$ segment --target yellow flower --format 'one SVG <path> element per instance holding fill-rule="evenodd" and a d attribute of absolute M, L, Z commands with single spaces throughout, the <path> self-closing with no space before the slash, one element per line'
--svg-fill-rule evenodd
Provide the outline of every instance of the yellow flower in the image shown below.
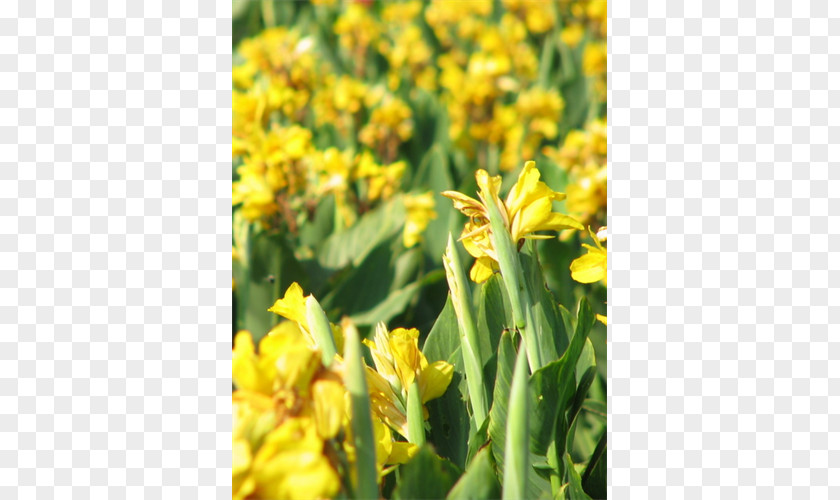
<path fill-rule="evenodd" d="M 596 246 L 592 246 L 584 243 L 583 247 L 587 249 L 588 253 L 576 259 L 571 263 L 570 267 L 572 278 L 581 283 L 592 283 L 603 280 L 606 285 L 607 277 L 607 252 L 606 248 L 602 246 L 600 241 L 606 241 L 606 233 L 603 228 L 599 233 L 600 237 L 592 232 L 590 228 L 590 235 L 594 241 Z"/>
<path fill-rule="evenodd" d="M 485 281 L 498 266 L 498 258 L 490 236 L 490 225 L 487 209 L 488 203 L 496 203 L 514 242 L 518 243 L 524 239 L 540 239 L 551 238 L 546 235 L 536 234 L 537 231 L 558 231 L 571 228 L 583 229 L 582 225 L 572 217 L 552 211 L 552 201 L 564 200 L 565 194 L 553 191 L 540 179 L 540 174 L 532 160 L 525 164 L 516 184 L 510 191 L 504 203 L 499 196 L 501 176 L 491 177 L 482 168 L 476 172 L 476 178 L 479 188 L 479 201 L 455 191 L 446 191 L 442 194 L 452 199 L 455 207 L 470 218 L 460 238 L 466 249 L 476 260 L 470 273 L 471 280 L 479 283 Z"/>
<path fill-rule="evenodd" d="M 605 315 L 597 314 L 596 315 L 596 319 L 601 322 L 605 325 L 607 325 L 607 318 Z"/>
<path fill-rule="evenodd" d="M 312 334 L 308 322 L 306 315 L 306 298 L 311 296 L 304 297 L 302 288 L 297 282 L 293 282 L 286 291 L 283 298 L 276 301 L 268 310 L 288 319 L 293 322 L 297 323 L 300 331 L 303 335 L 302 337 L 311 348 L 315 348 L 318 344 Z M 342 331 L 340 327 L 336 325 L 330 324 L 334 341 L 339 352 L 343 352 L 344 339 Z M 283 323 L 274 328 L 279 328 Z"/>
<path fill-rule="evenodd" d="M 272 307 L 267 310 L 303 325 L 305 328 L 309 328 L 306 318 L 305 298 L 302 289 L 298 283 L 293 282 L 286 291 L 282 299 L 278 299 Z"/>
<path fill-rule="evenodd" d="M 444 361 L 439 361 L 429 364 L 418 345 L 419 330 L 398 328 L 389 333 L 383 322 L 376 325 L 373 341 L 364 338 L 363 343 L 369 348 L 377 371 L 369 370 L 367 378 L 370 385 L 372 405 L 382 419 L 398 432 L 407 438 L 408 434 L 405 411 L 409 388 L 416 378 L 420 390 L 421 402 L 425 402 L 443 395 L 451 381 L 454 371 L 454 366 Z"/>
<path fill-rule="evenodd" d="M 272 393 L 275 371 L 273 363 L 261 360 L 255 353 L 255 348 L 250 331 L 239 331 L 234 340 L 234 345 L 232 361 L 232 370 L 233 380 L 238 388 L 268 395 Z"/>
<path fill-rule="evenodd" d="M 407 212 L 403 235 L 403 243 L 406 248 L 410 248 L 417 244 L 420 240 L 431 219 L 435 219 L 437 215 L 435 211 L 435 204 L 432 192 L 428 192 L 420 195 L 406 195 L 403 199 Z"/>
<path fill-rule="evenodd" d="M 404 173 L 406 169 L 406 162 L 400 161 L 387 165 L 378 165 L 370 153 L 366 151 L 356 157 L 356 164 L 355 179 L 367 179 L 367 197 L 368 201 L 374 201 L 380 199 L 389 199 L 398 189 Z"/>
<path fill-rule="evenodd" d="M 562 42 L 571 48 L 575 48 L 578 46 L 584 35 L 584 29 L 582 25 L 577 23 L 573 23 L 563 28 L 560 35 Z"/>
<path fill-rule="evenodd" d="M 289 418 L 268 435 L 259 450 L 255 454 L 251 464 L 251 473 L 255 482 L 254 494 L 260 498 L 283 499 L 312 499 L 333 497 L 339 490 L 341 486 L 339 475 L 323 452 L 324 444 L 310 418 Z"/>
<path fill-rule="evenodd" d="M 586 76 L 596 76 L 605 74 L 607 70 L 607 51 L 605 42 L 591 42 L 586 45 L 584 49 L 582 65 L 583 65 L 583 71 Z"/>
<path fill-rule="evenodd" d="M 320 436 L 326 440 L 336 436 L 345 418 L 345 408 L 344 401 L 346 391 L 340 378 L 334 376 L 329 378 L 320 378 L 312 383 L 311 389 L 312 393 L 315 424 Z"/>

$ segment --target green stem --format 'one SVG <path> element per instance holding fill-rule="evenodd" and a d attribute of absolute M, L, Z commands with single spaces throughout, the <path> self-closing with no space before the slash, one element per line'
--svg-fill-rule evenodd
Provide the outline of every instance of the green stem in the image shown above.
<path fill-rule="evenodd" d="M 345 337 L 346 386 L 351 398 L 353 443 L 356 451 L 356 498 L 367 499 L 378 498 L 377 474 L 374 437 L 370 403 L 358 331 L 353 325 L 345 330 Z"/>
<path fill-rule="evenodd" d="M 520 347 L 512 379 L 508 409 L 508 417 L 505 434 L 505 464 L 503 482 L 503 499 L 526 499 L 529 470 L 530 425 L 530 399 L 528 389 L 528 369 L 524 350 Z"/>
<path fill-rule="evenodd" d="M 425 444 L 426 439 L 425 434 L 423 412 L 423 407 L 421 399 L 418 381 L 416 377 L 408 389 L 408 394 L 407 411 L 409 442 L 421 447 Z"/>
<path fill-rule="evenodd" d="M 536 338 L 530 311 L 531 302 L 523 276 L 518 254 L 510 233 L 503 219 L 499 208 L 493 200 L 482 200 L 487 208 L 491 227 L 491 232 L 490 236 L 498 257 L 498 261 L 501 273 L 512 308 L 515 327 L 522 333 L 531 373 L 544 366 L 541 352 Z"/>
<path fill-rule="evenodd" d="M 265 27 L 269 28 L 277 25 L 275 8 L 272 0 L 262 0 L 261 4 L 263 20 Z"/>
<path fill-rule="evenodd" d="M 484 378 L 479 355 L 479 340 L 472 304 L 472 300 L 468 285 L 453 238 L 450 232 L 443 261 L 451 296 L 457 319 L 459 328 L 462 355 L 465 367 L 470 402 L 473 412 L 473 417 L 476 429 L 480 428 L 488 414 L 488 406 L 484 386 Z"/>

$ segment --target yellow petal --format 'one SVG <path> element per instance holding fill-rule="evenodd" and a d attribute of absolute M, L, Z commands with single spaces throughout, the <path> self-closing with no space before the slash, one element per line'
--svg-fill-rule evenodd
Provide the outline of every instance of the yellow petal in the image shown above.
<path fill-rule="evenodd" d="M 302 289 L 298 283 L 295 282 L 290 285 L 282 299 L 278 299 L 272 307 L 267 310 L 300 324 L 308 329 L 308 324 L 306 320 L 306 315 L 305 300 Z"/>
<path fill-rule="evenodd" d="M 233 443 L 233 461 L 232 470 L 233 476 L 237 476 L 237 475 L 247 471 L 250 466 L 252 457 L 249 443 L 243 439 L 236 439 Z"/>
<path fill-rule="evenodd" d="M 404 391 L 413 383 L 416 373 L 420 367 L 420 352 L 418 346 L 419 331 L 415 329 L 411 329 L 397 328 L 391 332 L 389 342 L 394 358 L 394 362 L 396 370 Z"/>
<path fill-rule="evenodd" d="M 478 283 L 482 283 L 491 277 L 494 271 L 495 260 L 494 261 L 488 257 L 479 257 L 474 263 L 470 271 L 470 277 L 473 282 Z"/>
<path fill-rule="evenodd" d="M 582 256 L 574 260 L 570 266 L 571 274 L 572 278 L 581 283 L 594 283 L 606 277 L 607 271 L 607 258 L 606 254 L 592 252 Z"/>
<path fill-rule="evenodd" d="M 324 439 L 329 439 L 333 437 L 337 434 L 344 417 L 344 388 L 341 383 L 335 380 L 325 379 L 318 379 L 311 385 L 314 411 L 314 418 L 319 435 Z"/>
<path fill-rule="evenodd" d="M 260 363 L 260 359 L 256 356 L 253 342 L 250 332 L 246 331 L 240 331 L 235 338 L 232 360 L 232 378 L 237 388 L 249 391 L 258 392 L 264 394 L 271 394 L 273 383 L 272 376 L 264 374 Z"/>
<path fill-rule="evenodd" d="M 601 322 L 605 325 L 607 325 L 607 316 L 598 314 L 596 314 L 596 319 Z"/>
<path fill-rule="evenodd" d="M 482 198 L 487 202 L 499 200 L 499 194 L 502 181 L 501 176 L 489 176 L 488 172 L 482 169 L 477 170 L 475 175 L 481 199 Z"/>
<path fill-rule="evenodd" d="M 436 399 L 444 394 L 452 379 L 454 372 L 454 366 L 444 361 L 440 360 L 427 366 L 421 374 L 419 383 L 422 403 L 424 403 L 432 399 Z"/>
<path fill-rule="evenodd" d="M 393 441 L 392 450 L 386 463 L 389 464 L 401 464 L 406 463 L 419 451 L 419 447 L 413 443 L 398 441 Z"/>

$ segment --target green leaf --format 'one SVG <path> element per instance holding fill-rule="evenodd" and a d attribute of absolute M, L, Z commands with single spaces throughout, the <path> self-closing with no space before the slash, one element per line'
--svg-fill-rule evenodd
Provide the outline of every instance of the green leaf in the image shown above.
<path fill-rule="evenodd" d="M 458 479 L 461 473 L 460 469 L 451 462 L 436 455 L 431 447 L 427 445 L 420 449 L 413 459 L 399 469 L 400 479 L 393 495 L 393 499 L 444 498 Z"/>
<path fill-rule="evenodd" d="M 434 444 L 439 454 L 457 464 L 465 464 L 468 451 L 468 441 L 470 437 L 470 420 L 466 404 L 461 395 L 459 386 L 464 379 L 464 368 L 461 354 L 457 321 L 451 301 L 447 297 L 447 301 L 431 330 L 423 347 L 423 352 L 429 363 L 440 360 L 447 361 L 455 367 L 452 381 L 443 396 L 425 403 L 430 415 L 428 421 L 430 425 L 428 440 Z"/>
<path fill-rule="evenodd" d="M 434 195 L 436 218 L 431 220 L 423 236 L 422 248 L 428 258 L 436 262 L 440 262 L 440 257 L 445 251 L 448 235 L 450 231 L 454 236 L 460 234 L 462 220 L 459 212 L 453 208 L 452 201 L 441 194 L 443 191 L 453 189 L 454 182 L 452 178 L 446 153 L 440 145 L 434 145 L 425 155 L 420 163 L 417 173 L 412 181 L 412 190 L 419 192 L 432 191 Z"/>
<path fill-rule="evenodd" d="M 578 308 L 578 314 L 573 336 L 568 348 L 560 360 L 550 364 L 548 366 L 558 370 L 557 381 L 557 386 L 552 389 L 549 377 L 544 377 L 545 384 L 538 393 L 545 396 L 553 391 L 560 394 L 557 410 L 561 412 L 554 418 L 555 425 L 554 440 L 551 449 L 547 450 L 549 462 L 557 467 L 556 471 L 558 475 L 563 476 L 563 461 L 562 457 L 566 449 L 566 440 L 571 422 L 565 415 L 566 408 L 570 405 L 576 388 L 575 369 L 588 336 L 595 319 L 588 302 L 585 297 L 580 300 Z M 532 433 L 532 445 L 542 443 L 543 436 L 542 432 L 546 432 L 544 424 L 538 428 L 542 433 L 535 438 Z M 551 409 L 547 408 L 542 411 L 543 418 L 551 413 Z M 544 397 L 547 402 L 549 399 Z"/>
<path fill-rule="evenodd" d="M 332 234 L 324 243 L 318 252 L 318 259 L 321 265 L 327 268 L 338 270 L 349 264 L 359 265 L 372 251 L 382 243 L 393 238 L 405 223 L 405 208 L 401 198 L 396 198 L 363 215 L 356 224 L 349 228 L 340 232 Z"/>
<path fill-rule="evenodd" d="M 589 496 L 599 499 L 607 499 L 607 456 L 606 452 L 608 435 L 605 429 L 587 466 L 581 477 L 584 490 Z"/>
<path fill-rule="evenodd" d="M 504 461 L 505 425 L 508 415 L 508 402 L 511 382 L 516 355 L 509 331 L 505 331 L 502 335 L 499 344 L 497 359 L 496 381 L 494 386 L 493 401 L 490 412 L 488 432 L 491 442 L 491 449 L 501 477 L 504 470 Z"/>
<path fill-rule="evenodd" d="M 497 466 L 497 475 L 501 478 L 504 474 L 504 451 L 506 430 L 505 426 L 508 416 L 508 402 L 513 369 L 516 357 L 509 331 L 504 331 L 500 339 L 497 357 L 497 367 L 493 401 L 490 411 L 488 433 L 491 443 L 489 447 Z M 527 497 L 536 499 L 544 496 L 550 491 L 548 483 L 532 466 L 529 471 Z M 542 458 L 532 452 L 529 459 L 531 464 L 538 463 Z"/>
<path fill-rule="evenodd" d="M 566 468 L 568 472 L 569 482 L 569 486 L 567 490 L 569 500 L 592 500 L 591 498 L 583 489 L 580 476 L 575 467 L 575 465 L 572 461 L 570 456 L 567 452 L 564 457 Z"/>
<path fill-rule="evenodd" d="M 471 462 L 465 473 L 455 485 L 446 497 L 446 500 L 483 500 L 496 499 L 500 498 L 501 492 L 499 484 L 495 474 L 492 456 L 489 448 L 485 447 L 480 450 Z"/>
<path fill-rule="evenodd" d="M 256 344 L 282 318 L 268 310 L 276 300 L 282 297 L 285 291 L 291 283 L 296 281 L 306 288 L 306 275 L 283 235 L 255 229 L 251 224 L 243 232 L 240 238 L 247 238 L 247 244 L 240 246 L 240 260 L 233 263 L 233 275 L 236 281 L 237 310 L 237 328 L 251 331 Z"/>
<path fill-rule="evenodd" d="M 471 464 L 479 450 L 485 446 L 488 442 L 489 414 L 480 427 L 479 430 L 471 435 L 468 445 L 468 452 L 466 462 L 467 465 Z"/>
<path fill-rule="evenodd" d="M 530 297 L 531 309 L 531 316 L 535 323 L 533 327 L 545 360 L 553 360 L 558 358 L 560 353 L 564 351 L 568 343 L 568 336 L 558 308 L 556 299 L 547 287 L 536 248 L 535 242 L 531 241 L 524 246 L 520 256 L 521 267 Z"/>
<path fill-rule="evenodd" d="M 512 322 L 510 310 L 503 287 L 501 275 L 495 274 L 480 286 L 478 306 L 478 320 L 480 358 L 482 363 L 486 365 L 491 361 L 495 352 L 497 352 L 502 333 Z M 492 390 L 492 383 L 490 389 Z"/>
<path fill-rule="evenodd" d="M 532 470 L 530 466 L 529 439 L 530 435 L 529 426 L 530 414 L 529 405 L 527 356 L 524 346 L 520 345 L 510 390 L 505 441 L 505 467 L 503 477 L 503 497 L 508 498 L 525 498 L 528 490 L 528 477 Z"/>
<path fill-rule="evenodd" d="M 453 352 L 460 348 L 460 341 L 456 315 L 454 309 L 451 299 L 448 295 L 443 309 L 434 324 L 426 340 L 422 350 L 427 359 L 430 363 L 440 360 L 447 361 L 453 357 Z M 463 362 L 461 361 L 456 367 L 456 371 L 460 370 L 463 371 Z"/>
<path fill-rule="evenodd" d="M 567 438 L 567 451 L 571 452 L 573 448 L 575 435 L 574 430 L 577 426 L 577 416 L 591 385 L 597 374 L 594 351 L 591 341 L 587 338 L 584 347 L 577 363 L 576 372 L 576 379 L 578 384 L 568 412 L 568 421 L 573 423 Z"/>
<path fill-rule="evenodd" d="M 413 283 L 408 286 L 399 290 L 392 292 L 377 305 L 373 308 L 364 312 L 354 314 L 350 317 L 357 325 L 371 325 L 381 321 L 386 323 L 396 316 L 402 313 L 416 296 L 421 286 L 421 283 Z"/>

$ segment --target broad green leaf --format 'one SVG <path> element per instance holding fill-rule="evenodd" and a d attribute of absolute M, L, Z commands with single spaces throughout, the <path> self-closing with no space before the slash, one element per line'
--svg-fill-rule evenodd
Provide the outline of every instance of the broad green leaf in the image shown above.
<path fill-rule="evenodd" d="M 468 466 L 472 461 L 481 448 L 488 443 L 488 429 L 490 420 L 488 416 L 484 421 L 481 426 L 470 438 L 468 445 L 468 452 L 466 462 Z"/>
<path fill-rule="evenodd" d="M 497 367 L 492 406 L 490 411 L 488 432 L 491 442 L 491 449 L 499 471 L 499 476 L 503 476 L 504 464 L 505 425 L 508 415 L 508 402 L 511 382 L 516 355 L 509 331 L 505 331 L 502 335 L 499 344 L 497 359 Z"/>
<path fill-rule="evenodd" d="M 608 435 L 605 429 L 587 466 L 581 477 L 581 479 L 584 491 L 591 497 L 595 499 L 607 499 L 607 462 L 608 458 L 606 452 Z"/>
<path fill-rule="evenodd" d="M 467 404 L 462 398 L 459 386 L 464 380 L 464 368 L 461 354 L 457 321 L 451 301 L 448 297 L 445 305 L 427 338 L 423 348 L 423 352 L 429 363 L 440 360 L 448 361 L 456 368 L 452 381 L 443 396 L 425 403 L 429 413 L 429 442 L 434 444 L 439 454 L 458 464 L 465 464 L 470 436 L 470 420 L 467 410 Z"/>
<path fill-rule="evenodd" d="M 457 319 L 452 302 L 448 296 L 445 305 L 434 324 L 426 340 L 422 350 L 430 363 L 439 360 L 449 360 L 452 356 L 453 352 L 460 347 L 460 343 Z M 456 371 L 460 370 L 463 371 L 463 363 L 456 364 Z"/>
<path fill-rule="evenodd" d="M 364 260 L 355 267 L 349 269 L 337 276 L 332 284 L 330 292 L 324 296 L 321 302 L 328 315 L 332 312 L 351 315 L 362 313 L 374 309 L 389 295 L 394 275 L 394 269 L 390 264 L 392 257 L 392 251 L 390 242 L 383 242 L 369 253 Z"/>
<path fill-rule="evenodd" d="M 478 326 L 480 341 L 480 355 L 482 363 L 486 365 L 497 351 L 502 333 L 512 321 L 505 291 L 503 287 L 501 275 L 495 274 L 485 282 L 480 285 L 478 297 Z"/>
<path fill-rule="evenodd" d="M 577 320 L 573 336 L 568 348 L 561 359 L 556 362 L 558 371 L 556 391 L 560 394 L 558 409 L 561 413 L 556 417 L 555 424 L 554 440 L 552 448 L 549 452 L 549 463 L 555 464 L 558 468 L 557 472 L 562 475 L 563 461 L 562 456 L 566 450 L 566 441 L 571 423 L 566 417 L 565 411 L 571 403 L 576 389 L 575 370 L 589 332 L 595 320 L 588 302 L 585 297 L 579 301 Z M 537 436 L 537 443 L 541 442 L 541 436 Z M 551 390 L 549 386 L 543 390 Z M 532 445 L 536 441 L 532 440 Z"/>
<path fill-rule="evenodd" d="M 587 338 L 583 349 L 577 363 L 576 372 L 577 387 L 568 412 L 568 420 L 572 423 L 572 427 L 567 438 L 567 451 L 571 452 L 573 447 L 575 434 L 573 431 L 577 427 L 578 423 L 577 416 L 592 383 L 596 376 L 596 371 L 594 351 L 590 339 Z"/>
<path fill-rule="evenodd" d="M 487 500 L 500 498 L 501 492 L 499 483 L 494 470 L 492 455 L 489 448 L 485 447 L 480 450 L 471 462 L 465 473 L 455 485 L 446 497 L 446 500 Z"/>
<path fill-rule="evenodd" d="M 240 260 L 233 263 L 233 275 L 236 281 L 237 309 L 237 328 L 250 330 L 256 343 L 282 318 L 268 310 L 276 300 L 282 297 L 287 287 L 296 281 L 306 288 L 306 275 L 286 241 L 284 235 L 256 230 L 251 225 L 248 231 L 247 244 L 240 249 Z"/>
<path fill-rule="evenodd" d="M 567 491 L 569 500 L 592 500 L 590 496 L 586 494 L 582 486 L 580 476 L 570 456 L 567 452 L 564 456 L 565 465 L 568 472 L 569 484 Z"/>
<path fill-rule="evenodd" d="M 425 498 L 436 499 L 444 498 L 460 476 L 461 470 L 450 461 L 436 455 L 431 446 L 426 445 L 406 464 L 401 466 L 399 470 L 400 478 L 397 486 L 393 493 L 393 498 L 409 500 Z"/>
<path fill-rule="evenodd" d="M 494 396 L 489 418 L 488 435 L 491 441 L 490 448 L 497 466 L 497 476 L 502 479 L 504 472 L 505 425 L 508 417 L 508 402 L 513 369 L 516 355 L 509 332 L 505 331 L 500 338 L 497 359 L 498 364 L 494 389 Z M 540 498 L 550 494 L 550 485 L 532 466 L 529 471 L 528 484 L 528 498 Z M 537 454 L 530 453 L 530 463 L 537 463 L 542 459 Z"/>
<path fill-rule="evenodd" d="M 357 324 L 363 326 L 372 325 L 380 321 L 388 323 L 393 318 L 403 312 L 412 300 L 416 297 L 421 285 L 420 283 L 413 283 L 403 288 L 390 293 L 376 306 L 366 311 L 355 314 L 349 317 Z"/>
<path fill-rule="evenodd" d="M 530 241 L 524 245 L 520 257 L 521 266 L 531 299 L 531 313 L 535 323 L 534 327 L 540 347 L 546 360 L 556 360 L 567 345 L 567 334 L 557 306 L 557 302 L 551 291 L 547 288 L 534 242 Z"/>
<path fill-rule="evenodd" d="M 318 259 L 323 267 L 333 269 L 339 269 L 351 263 L 358 265 L 380 244 L 393 238 L 403 226 L 405 221 L 405 208 L 401 199 L 396 198 L 363 215 L 355 225 L 345 230 L 331 235 L 324 243 L 318 253 Z"/>
<path fill-rule="evenodd" d="M 335 205 L 335 200 L 333 196 L 325 196 L 319 202 L 312 214 L 312 219 L 305 218 L 303 222 L 299 225 L 299 239 L 301 247 L 319 248 L 327 239 L 333 231 L 334 227 Z"/>

